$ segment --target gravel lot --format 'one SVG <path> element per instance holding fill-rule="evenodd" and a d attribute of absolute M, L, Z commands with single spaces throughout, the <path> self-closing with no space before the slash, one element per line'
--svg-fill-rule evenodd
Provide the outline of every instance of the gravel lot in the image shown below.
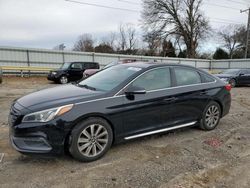
<path fill-rule="evenodd" d="M 0 163 L 0 187 L 56 187 L 97 187 L 95 188 L 105 187 L 109 188 L 114 187 L 169 187 L 173 188 L 200 187 L 250 187 L 250 88 L 244 87 L 233 89 L 232 94 L 233 101 L 230 114 L 223 119 L 217 129 L 211 132 L 204 132 L 195 128 L 186 129 L 160 135 L 152 136 L 140 139 L 124 144 L 115 146 L 109 151 L 105 157 L 98 161 L 90 163 L 81 163 L 74 160 L 68 156 L 44 159 L 24 156 L 13 150 L 8 141 L 8 129 L 7 120 L 9 108 L 12 100 L 23 95 L 36 90 L 47 87 L 53 87 L 56 85 L 50 83 L 44 78 L 4 78 L 4 82 L 0 86 L 0 153 L 4 153 L 4 157 Z"/>

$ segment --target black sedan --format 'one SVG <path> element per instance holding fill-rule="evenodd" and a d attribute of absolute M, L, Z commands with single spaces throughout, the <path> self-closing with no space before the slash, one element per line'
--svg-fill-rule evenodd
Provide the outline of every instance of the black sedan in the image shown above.
<path fill-rule="evenodd" d="M 224 71 L 219 74 L 215 75 L 216 76 L 222 80 L 230 84 L 231 84 L 232 87 L 234 87 L 242 85 L 250 85 L 250 69 L 229 69 Z"/>
<path fill-rule="evenodd" d="M 93 161 L 98 159 L 106 153 L 112 144 L 145 136 L 186 127 L 197 126 L 204 130 L 212 130 L 218 125 L 221 118 L 228 114 L 231 104 L 230 85 L 226 85 L 223 81 L 201 70 L 192 67 L 174 64 L 133 63 L 114 66 L 104 70 L 90 77 L 76 85 L 70 84 L 44 90 L 33 93 L 16 100 L 12 105 L 9 117 L 10 131 L 10 137 L 13 147 L 20 152 L 26 154 L 62 154 L 65 150 L 70 152 L 75 158 L 81 161 Z"/>

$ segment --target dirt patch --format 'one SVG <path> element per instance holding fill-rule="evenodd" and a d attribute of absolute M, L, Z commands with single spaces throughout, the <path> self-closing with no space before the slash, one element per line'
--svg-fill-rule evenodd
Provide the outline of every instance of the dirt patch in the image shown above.
<path fill-rule="evenodd" d="M 5 77 L 3 84 L 0 85 L 0 153 L 4 153 L 4 157 L 0 163 L 0 187 L 64 187 L 146 187 L 168 187 L 172 188 L 195 187 L 250 187 L 250 107 L 250 88 L 246 87 L 232 89 L 232 96 L 233 98 L 231 111 L 229 115 L 222 119 L 220 124 L 216 130 L 210 132 L 206 132 L 193 128 L 175 131 L 174 132 L 143 138 L 124 144 L 112 147 L 105 157 L 98 161 L 91 163 L 80 163 L 74 160 L 69 156 L 64 156 L 56 158 L 42 159 L 22 155 L 15 151 L 9 144 L 7 119 L 11 103 L 14 99 L 26 94 L 43 88 L 57 86 L 49 82 L 44 77 L 38 78 L 21 78 Z"/>

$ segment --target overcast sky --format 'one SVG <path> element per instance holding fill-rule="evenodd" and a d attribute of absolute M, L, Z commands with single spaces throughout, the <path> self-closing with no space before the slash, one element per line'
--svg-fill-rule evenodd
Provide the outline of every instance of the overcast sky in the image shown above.
<path fill-rule="evenodd" d="M 37 48 L 46 48 L 50 49 L 61 43 L 65 43 L 67 49 L 71 49 L 78 36 L 84 33 L 90 33 L 100 40 L 104 36 L 110 32 L 117 31 L 120 23 L 130 23 L 135 25 L 140 30 L 140 11 L 142 7 L 140 0 L 126 0 L 134 3 L 132 4 L 127 3 L 122 0 L 76 0 L 87 3 L 91 3 L 119 8 L 137 10 L 134 12 L 115 10 L 73 3 L 63 0 L 0 0 L 0 46 L 30 47 Z M 231 23 L 246 24 L 247 20 L 247 13 L 240 13 L 240 9 L 246 9 L 250 4 L 250 0 L 204 0 L 203 10 L 206 16 L 210 19 L 212 27 L 216 29 Z M 213 38 L 203 44 L 203 49 L 210 50 L 219 45 L 219 40 Z M 218 5 L 225 6 L 230 8 L 215 6 L 213 5 Z"/>

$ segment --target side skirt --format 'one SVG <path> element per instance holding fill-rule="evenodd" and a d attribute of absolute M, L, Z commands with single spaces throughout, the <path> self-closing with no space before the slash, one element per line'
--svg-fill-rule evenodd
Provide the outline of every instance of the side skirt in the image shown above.
<path fill-rule="evenodd" d="M 132 139 L 146 136 L 159 133 L 168 131 L 177 129 L 191 126 L 197 123 L 197 121 L 193 121 L 195 122 L 186 123 L 186 124 L 179 125 L 172 127 L 167 128 L 153 131 L 148 132 L 135 135 L 127 137 L 125 137 L 125 140 L 129 140 Z"/>

